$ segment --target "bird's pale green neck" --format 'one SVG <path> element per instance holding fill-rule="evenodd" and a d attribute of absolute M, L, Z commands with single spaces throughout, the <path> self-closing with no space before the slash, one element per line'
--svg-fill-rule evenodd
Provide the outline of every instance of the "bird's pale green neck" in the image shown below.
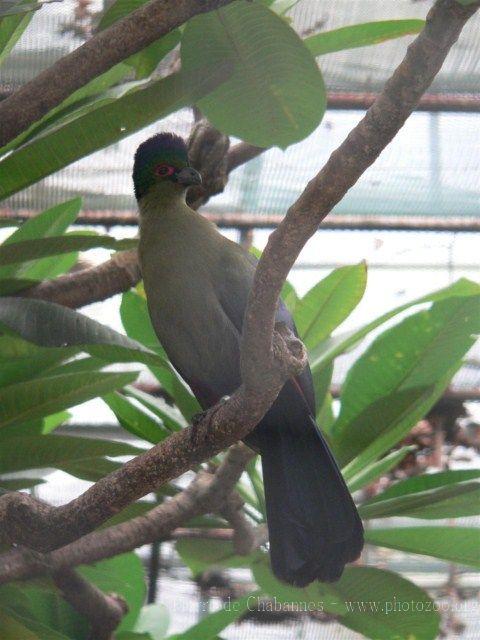
<path fill-rule="evenodd" d="M 176 210 L 184 208 L 189 209 L 185 202 L 186 190 L 182 185 L 180 185 L 168 181 L 152 186 L 146 194 L 139 200 L 139 209 L 142 217 L 147 216 L 149 217 L 162 215 L 172 210 Z"/>

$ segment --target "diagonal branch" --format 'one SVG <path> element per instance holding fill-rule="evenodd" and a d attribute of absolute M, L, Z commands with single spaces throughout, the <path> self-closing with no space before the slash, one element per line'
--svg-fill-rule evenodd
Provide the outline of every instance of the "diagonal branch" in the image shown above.
<path fill-rule="evenodd" d="M 182 24 L 195 15 L 213 10 L 228 4 L 233 0 L 152 0 L 94 36 L 72 52 L 59 60 L 0 103 L 0 147 L 2 147 L 60 103 L 72 93 L 100 74 L 131 55 L 140 51 L 156 40 Z"/>
<path fill-rule="evenodd" d="M 170 500 L 152 509 L 146 514 L 100 531 L 93 532 L 66 546 L 45 555 L 19 549 L 0 556 L 0 584 L 5 582 L 39 576 L 49 572 L 59 575 L 66 569 L 82 564 L 88 564 L 130 551 L 142 545 L 170 537 L 173 531 L 194 517 L 207 513 L 223 511 L 224 505 L 228 515 L 232 516 L 234 508 L 236 512 L 233 518 L 237 526 L 242 517 L 238 515 L 239 504 L 232 497 L 232 492 L 246 465 L 254 454 L 246 445 L 239 444 L 230 448 L 215 474 L 199 473 L 189 486 Z M 247 530 L 247 525 L 242 521 L 243 532 Z M 33 499 L 27 496 L 33 506 Z"/>
<path fill-rule="evenodd" d="M 15 508 L 16 493 L 0 497 L 1 536 L 4 541 L 22 543 L 42 549 L 47 545 L 51 549 L 76 539 L 92 530 L 134 500 L 207 459 L 243 437 L 256 426 L 273 402 L 285 380 L 305 365 L 305 353 L 292 337 L 274 330 L 273 318 L 281 286 L 297 255 L 323 219 L 385 147 L 401 127 L 434 77 L 465 23 L 480 5 L 479 1 L 464 7 L 453 0 L 438 0 L 429 14 L 424 30 L 410 46 L 404 59 L 364 118 L 352 131 L 345 142 L 334 152 L 325 166 L 309 184 L 277 230 L 272 235 L 258 267 L 247 310 L 242 351 L 242 386 L 227 400 L 206 413 L 196 427 L 196 438 L 192 441 L 192 429 L 188 428 L 175 434 L 98 482 L 82 495 L 66 505 L 56 508 L 50 507 L 33 520 L 27 504 L 21 509 Z"/>

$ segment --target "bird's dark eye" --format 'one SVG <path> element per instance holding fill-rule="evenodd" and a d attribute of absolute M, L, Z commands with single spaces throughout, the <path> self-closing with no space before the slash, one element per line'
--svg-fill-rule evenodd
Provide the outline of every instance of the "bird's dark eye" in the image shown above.
<path fill-rule="evenodd" d="M 156 166 L 154 171 L 156 175 L 162 177 L 171 176 L 175 172 L 175 168 L 169 165 L 164 164 L 160 164 Z"/>

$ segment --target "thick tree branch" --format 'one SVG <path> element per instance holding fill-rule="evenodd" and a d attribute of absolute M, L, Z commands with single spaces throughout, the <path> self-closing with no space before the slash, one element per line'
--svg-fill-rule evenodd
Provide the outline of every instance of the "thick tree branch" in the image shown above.
<path fill-rule="evenodd" d="M 212 456 L 244 436 L 255 427 L 273 402 L 286 379 L 300 370 L 305 363 L 305 354 L 300 345 L 280 326 L 275 332 L 273 319 L 281 285 L 299 252 L 322 220 L 379 154 L 401 127 L 424 91 L 428 87 L 465 23 L 478 7 L 479 1 L 465 8 L 453 0 L 438 0 L 429 14 L 425 28 L 409 48 L 406 57 L 364 118 L 350 134 L 345 142 L 334 152 L 325 166 L 309 184 L 277 230 L 273 233 L 257 269 L 247 311 L 242 352 L 242 386 L 226 401 L 207 412 L 196 427 L 196 436 L 193 442 L 191 428 L 178 432 L 98 482 L 85 493 L 65 506 L 44 510 L 34 520 L 26 502 L 23 509 L 18 509 L 18 494 L 8 494 L 0 498 L 0 515 L 3 541 L 20 543 L 48 550 L 74 540 L 92 530 L 134 500 Z"/>
<path fill-rule="evenodd" d="M 238 500 L 232 492 L 246 465 L 254 454 L 246 445 L 238 444 L 229 449 L 222 462 L 214 474 L 200 472 L 187 488 L 168 501 L 154 508 L 144 515 L 105 529 L 91 533 L 64 547 L 50 553 L 43 554 L 19 549 L 0 556 L 0 584 L 8 581 L 28 578 L 53 572 L 60 575 L 64 569 L 82 564 L 88 564 L 120 554 L 159 540 L 171 538 L 172 532 L 195 516 L 211 512 L 221 512 L 225 508 L 230 516 L 241 507 Z M 26 495 L 29 504 L 34 508 L 41 503 Z M 235 515 L 234 519 L 238 526 L 241 516 Z M 242 521 L 243 531 L 248 527 Z"/>
<path fill-rule="evenodd" d="M 72 93 L 100 74 L 131 55 L 143 49 L 159 38 L 181 25 L 194 15 L 210 11 L 230 3 L 233 0 L 152 0 L 132 13 L 97 34 L 71 53 L 62 58 L 0 103 L 0 148 L 6 144 L 60 103 Z"/>
<path fill-rule="evenodd" d="M 141 275 L 136 250 L 117 252 L 111 259 L 97 266 L 61 276 L 51 280 L 46 280 L 31 288 L 23 291 L 19 294 L 23 297 L 36 298 L 59 304 L 71 308 L 79 308 L 83 306 L 107 299 L 119 293 L 123 293 L 136 285 L 141 280 Z"/>

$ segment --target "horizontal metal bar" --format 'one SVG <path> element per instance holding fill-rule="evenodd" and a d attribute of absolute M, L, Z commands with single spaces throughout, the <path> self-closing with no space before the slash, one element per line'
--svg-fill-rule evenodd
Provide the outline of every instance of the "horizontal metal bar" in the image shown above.
<path fill-rule="evenodd" d="M 400 231 L 473 232 L 480 231 L 480 216 L 475 218 L 458 216 L 452 217 L 425 216 L 379 215 L 351 215 L 335 214 L 326 218 L 319 229 L 324 230 L 385 230 Z M 202 213 L 205 217 L 223 228 L 275 228 L 284 218 L 284 214 L 257 214 L 245 212 L 219 212 L 208 210 Z M 136 210 L 88 210 L 81 213 L 75 223 L 108 226 L 136 226 L 138 222 L 138 214 Z M 0 219 L 12 219 L 23 220 L 31 218 L 38 213 L 37 211 L 2 207 L 0 211 Z"/>

